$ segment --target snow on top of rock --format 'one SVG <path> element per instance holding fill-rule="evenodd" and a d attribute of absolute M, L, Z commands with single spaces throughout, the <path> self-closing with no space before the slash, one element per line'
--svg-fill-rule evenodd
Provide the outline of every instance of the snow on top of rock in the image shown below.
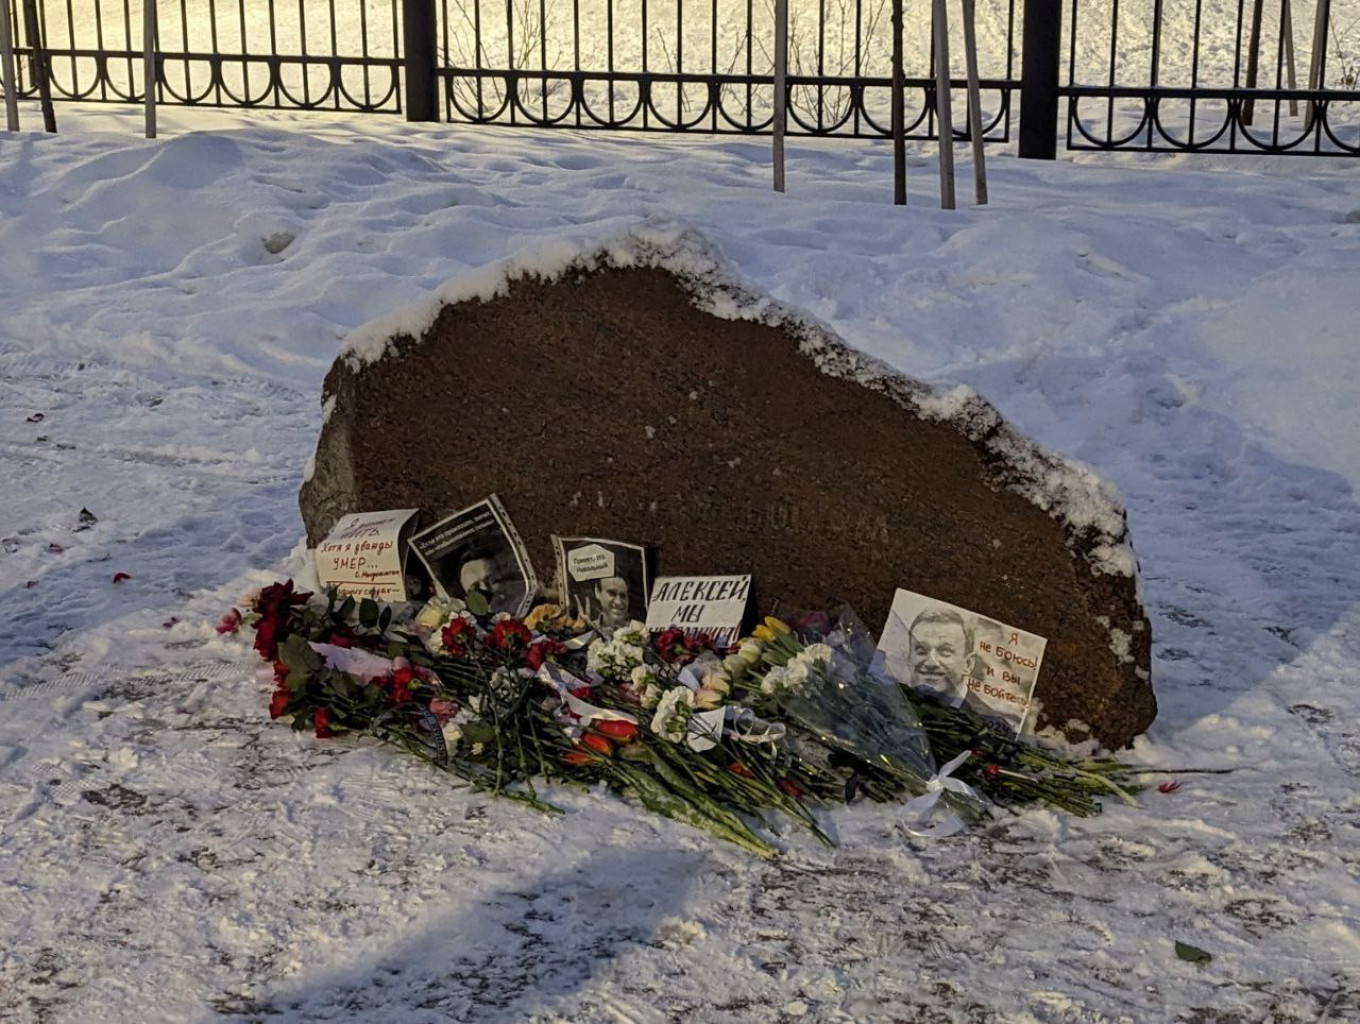
<path fill-rule="evenodd" d="M 1077 551 L 1093 572 L 1136 577 L 1137 561 L 1128 536 L 1125 508 L 1116 488 L 1083 464 L 1048 451 L 1010 426 L 990 403 L 966 385 L 931 385 L 907 376 L 882 361 L 858 351 L 809 314 L 777 300 L 748 284 L 709 240 L 687 226 L 670 218 L 652 217 L 615 227 L 612 232 L 563 236 L 529 247 L 509 258 L 459 275 L 436 289 L 427 300 L 365 324 L 349 333 L 339 356 L 352 372 L 391 353 L 397 336 L 421 337 L 431 328 L 443 307 L 467 301 L 486 301 L 507 294 L 511 282 L 527 278 L 554 280 L 569 274 L 606 268 L 656 268 L 672 273 L 690 290 L 696 307 L 722 319 L 753 321 L 786 329 L 799 339 L 800 349 L 825 373 L 889 395 L 899 404 L 928 420 L 952 423 L 996 459 L 992 467 L 1004 484 L 1067 526 L 1082 541 Z"/>

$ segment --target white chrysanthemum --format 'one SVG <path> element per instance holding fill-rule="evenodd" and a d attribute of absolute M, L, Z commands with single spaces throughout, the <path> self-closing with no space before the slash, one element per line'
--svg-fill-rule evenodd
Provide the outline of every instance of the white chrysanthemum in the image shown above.
<path fill-rule="evenodd" d="M 688 730 L 688 720 L 696 702 L 695 694 L 688 687 L 678 686 L 670 689 L 661 697 L 651 724 L 652 731 L 668 741 L 678 743 L 684 738 Z"/>
<path fill-rule="evenodd" d="M 644 623 L 633 619 L 628 625 L 615 630 L 613 637 L 614 642 L 634 647 L 644 647 L 649 639 L 648 631 Z"/>
<path fill-rule="evenodd" d="M 610 640 L 599 638 L 592 642 L 587 651 L 587 666 L 589 670 L 607 678 L 628 678 L 635 668 L 643 664 L 644 651 L 642 646 L 627 641 L 633 637 L 624 635 L 624 631 L 620 631 Z"/>

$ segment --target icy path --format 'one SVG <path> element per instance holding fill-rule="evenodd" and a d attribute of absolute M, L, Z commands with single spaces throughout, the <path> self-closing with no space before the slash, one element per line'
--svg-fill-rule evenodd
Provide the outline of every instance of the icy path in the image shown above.
<path fill-rule="evenodd" d="M 1281 164 L 1210 171 L 995 163 L 990 211 L 889 210 L 890 160 L 881 148 L 794 146 L 789 198 L 766 193 L 762 145 L 387 128 L 379 140 L 313 120 L 310 137 L 278 130 L 140 141 L 100 111 L 53 140 L 29 135 L 0 145 L 0 586 L 0 1017 L 22 1020 L 727 1021 L 1340 1021 L 1360 1019 L 1360 630 L 1360 520 L 1356 409 L 1360 186 L 1351 169 Z M 912 845 L 887 809 L 857 808 L 832 817 L 843 845 L 827 852 L 796 839 L 783 862 L 765 866 L 616 802 L 561 794 L 570 813 L 555 821 L 460 794 L 423 768 L 368 746 L 301 739 L 267 723 L 251 657 L 210 627 L 240 591 L 295 567 L 297 481 L 319 424 L 318 383 L 344 332 L 461 272 L 557 236 L 593 237 L 644 215 L 680 219 L 714 239 L 744 276 L 910 373 L 974 385 L 1037 439 L 1092 463 L 1124 490 L 1144 571 L 1162 716 L 1135 755 L 1151 764 L 1235 767 L 1088 823 L 1037 812 L 934 847 Z M 1206 969 L 1175 959 L 1175 938 L 1213 952 Z M 913 161 L 913 199 L 925 193 L 933 166 Z M 74 533 L 82 505 L 99 521 Z"/>

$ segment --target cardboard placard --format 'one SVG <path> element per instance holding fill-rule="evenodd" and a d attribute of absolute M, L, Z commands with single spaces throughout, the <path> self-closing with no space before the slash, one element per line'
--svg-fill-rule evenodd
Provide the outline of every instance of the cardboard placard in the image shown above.
<path fill-rule="evenodd" d="M 718 576 L 659 577 L 653 588 L 646 621 L 649 631 L 659 631 L 674 627 L 680 628 L 690 634 L 707 636 L 720 646 L 729 646 L 738 641 L 751 595 L 751 575 Z"/>
<path fill-rule="evenodd" d="M 966 703 L 1002 727 L 1020 735 L 1032 721 L 1033 697 L 1047 639 L 956 606 L 899 588 L 875 654 L 874 669 L 900 683 L 931 693 L 956 706 Z"/>
<path fill-rule="evenodd" d="M 407 534 L 418 509 L 403 509 L 376 512 L 356 513 L 342 517 L 331 532 L 315 549 L 315 560 L 318 577 L 323 587 L 332 586 L 343 596 L 366 597 L 389 602 L 408 601 L 405 573 L 409 550 Z"/>

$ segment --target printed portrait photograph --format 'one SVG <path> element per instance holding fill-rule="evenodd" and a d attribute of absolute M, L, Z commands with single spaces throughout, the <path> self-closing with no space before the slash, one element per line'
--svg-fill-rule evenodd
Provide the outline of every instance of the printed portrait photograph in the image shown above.
<path fill-rule="evenodd" d="M 558 578 L 572 614 L 584 619 L 597 629 L 612 630 L 625 626 L 632 621 L 645 621 L 650 587 L 646 547 L 596 538 L 554 538 L 558 564 Z"/>
<path fill-rule="evenodd" d="M 967 704 L 1004 730 L 1020 733 L 1027 722 L 1046 640 L 983 615 L 909 591 L 898 590 L 880 639 L 875 664 L 881 675 L 956 706 Z"/>
<path fill-rule="evenodd" d="M 532 568 L 503 508 L 494 497 L 447 517 L 411 539 L 412 547 L 428 568 L 437 590 L 444 596 L 466 601 L 470 592 L 477 591 L 485 598 L 491 614 L 505 613 L 518 616 L 524 614 L 537 586 Z"/>

